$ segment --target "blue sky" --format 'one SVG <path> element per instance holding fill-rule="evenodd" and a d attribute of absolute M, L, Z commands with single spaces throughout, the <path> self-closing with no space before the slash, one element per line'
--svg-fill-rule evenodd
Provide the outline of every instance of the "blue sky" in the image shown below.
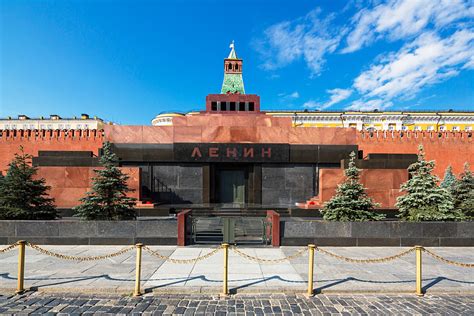
<path fill-rule="evenodd" d="M 21 1 L 1 0 L 0 55 L 0 116 L 24 114 L 31 116 L 58 114 L 65 117 L 86 113 L 122 124 L 148 124 L 155 115 L 164 111 L 203 110 L 206 94 L 219 93 L 223 77 L 223 60 L 229 52 L 229 43 L 235 39 L 237 55 L 244 59 L 244 79 L 246 92 L 261 95 L 262 109 L 374 110 L 474 110 L 474 4 L 468 0 L 320 1 L 123 1 L 101 0 Z"/>

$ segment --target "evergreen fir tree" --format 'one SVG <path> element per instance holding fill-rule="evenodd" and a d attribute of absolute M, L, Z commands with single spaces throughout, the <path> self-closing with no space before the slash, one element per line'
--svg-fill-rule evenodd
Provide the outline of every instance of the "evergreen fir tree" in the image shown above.
<path fill-rule="evenodd" d="M 27 220 L 51 220 L 57 218 L 58 214 L 54 205 L 54 199 L 49 197 L 47 193 L 50 187 L 45 184 L 45 178 L 33 179 L 37 172 L 37 168 L 31 165 L 32 156 L 23 152 L 23 147 L 20 147 L 20 153 L 16 153 L 12 161 L 9 165 L 6 175 L 0 177 L 0 219 Z"/>
<path fill-rule="evenodd" d="M 452 171 L 452 167 L 450 166 L 449 165 L 445 171 L 444 178 L 440 185 L 440 187 L 447 189 L 450 193 L 456 181 L 456 178 Z"/>
<path fill-rule="evenodd" d="M 128 188 L 126 181 L 128 180 L 129 176 L 123 173 L 118 167 L 118 158 L 112 151 L 111 146 L 109 142 L 105 142 L 103 148 L 103 153 L 99 160 L 104 169 L 95 169 L 96 176 L 93 179 L 92 190 L 86 193 L 86 196 L 80 199 L 82 204 L 74 208 L 75 212 L 75 216 L 88 220 L 122 220 L 135 219 L 136 215 L 133 208 L 136 202 L 136 198 L 127 197 L 127 192 L 133 191 Z"/>
<path fill-rule="evenodd" d="M 356 167 L 355 162 L 356 155 L 354 151 L 350 155 L 350 159 L 348 167 L 345 171 L 346 180 L 337 187 L 335 195 L 324 206 L 322 211 L 324 220 L 337 221 L 360 221 L 379 220 L 384 218 L 384 215 L 374 212 L 373 209 L 377 206 L 367 194 L 364 187 L 360 182 L 360 170 Z"/>
<path fill-rule="evenodd" d="M 464 172 L 460 176 L 460 177 L 455 183 L 452 190 L 452 194 L 454 201 L 454 208 L 460 211 L 467 217 L 474 217 L 474 177 L 471 171 L 468 162 L 464 166 Z"/>
<path fill-rule="evenodd" d="M 411 221 L 431 221 L 454 220 L 460 220 L 464 218 L 462 213 L 454 209 L 453 200 L 451 195 L 447 189 L 438 186 L 439 178 L 432 174 L 435 165 L 435 161 L 426 161 L 423 146 L 419 145 L 418 161 L 410 165 L 408 169 L 411 177 L 408 181 L 401 185 L 400 191 L 407 193 L 397 198 L 396 206 L 399 208 L 399 213 L 397 216 L 404 220 Z"/>

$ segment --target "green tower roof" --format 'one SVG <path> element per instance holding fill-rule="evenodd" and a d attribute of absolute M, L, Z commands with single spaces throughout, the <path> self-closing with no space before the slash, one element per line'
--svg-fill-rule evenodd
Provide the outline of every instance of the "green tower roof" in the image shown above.
<path fill-rule="evenodd" d="M 230 45 L 231 50 L 227 59 L 236 60 L 238 64 L 240 62 L 240 71 L 229 71 L 225 70 L 223 83 L 221 90 L 221 94 L 225 94 L 229 92 L 234 93 L 245 94 L 245 90 L 244 87 L 242 74 L 241 69 L 241 59 L 238 58 L 235 49 L 234 40 Z M 230 62 L 233 64 L 235 62 Z"/>

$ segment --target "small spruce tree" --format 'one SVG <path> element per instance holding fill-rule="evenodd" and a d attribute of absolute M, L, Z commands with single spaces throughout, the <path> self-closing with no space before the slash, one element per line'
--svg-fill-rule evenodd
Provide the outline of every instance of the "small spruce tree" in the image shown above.
<path fill-rule="evenodd" d="M 10 163 L 6 175 L 0 177 L 0 219 L 25 220 L 52 220 L 59 217 L 54 205 L 54 199 L 49 197 L 47 192 L 51 188 L 45 184 L 45 178 L 37 179 L 33 179 L 37 172 L 37 168 L 31 165 L 32 156 L 24 152 L 23 147 L 20 146 L 20 152 L 15 154 L 13 159 Z"/>
<path fill-rule="evenodd" d="M 462 213 L 454 209 L 453 200 L 451 195 L 447 189 L 438 186 L 439 178 L 432 174 L 435 165 L 435 161 L 426 161 L 423 146 L 419 145 L 418 160 L 409 166 L 408 171 L 410 175 L 410 180 L 401 185 L 400 192 L 406 192 L 405 195 L 398 197 L 396 205 L 400 211 L 397 216 L 406 221 L 433 221 L 456 220 L 460 220 L 464 218 Z"/>
<path fill-rule="evenodd" d="M 447 189 L 451 194 L 451 192 L 453 187 L 456 181 L 456 178 L 452 171 L 452 167 L 450 166 L 448 166 L 445 171 L 444 177 L 442 183 L 441 181 L 440 187 Z"/>
<path fill-rule="evenodd" d="M 335 195 L 326 203 L 321 211 L 325 220 L 334 221 L 361 221 L 378 220 L 382 219 L 386 216 L 373 211 L 378 204 L 374 203 L 372 199 L 368 197 L 364 187 L 360 182 L 360 170 L 356 167 L 355 162 L 356 153 L 352 151 L 350 158 L 348 167 L 345 171 L 346 180 L 337 187 Z"/>
<path fill-rule="evenodd" d="M 468 162 L 464 166 L 464 171 L 457 180 L 454 184 L 452 191 L 452 195 L 454 200 L 454 208 L 459 211 L 463 213 L 467 217 L 472 218 L 474 215 L 474 177 L 471 171 Z"/>
<path fill-rule="evenodd" d="M 82 204 L 74 208 L 76 216 L 86 220 L 122 220 L 135 219 L 136 215 L 133 208 L 136 202 L 136 198 L 127 197 L 127 193 L 132 191 L 128 186 L 126 182 L 130 176 L 123 173 L 118 167 L 118 158 L 113 152 L 109 142 L 104 142 L 103 151 L 99 161 L 104 169 L 95 169 L 96 176 L 93 179 L 92 190 L 86 193 L 86 196 L 80 199 Z"/>

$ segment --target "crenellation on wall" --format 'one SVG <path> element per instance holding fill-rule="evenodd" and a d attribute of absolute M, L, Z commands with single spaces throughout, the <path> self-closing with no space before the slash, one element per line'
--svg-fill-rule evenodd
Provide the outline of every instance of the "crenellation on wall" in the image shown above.
<path fill-rule="evenodd" d="M 0 141 L 23 140 L 50 140 L 54 139 L 59 140 L 77 140 L 104 139 L 104 130 L 0 130 Z"/>
<path fill-rule="evenodd" d="M 472 132 L 468 131 L 444 131 L 440 132 L 432 131 L 360 131 L 357 136 L 358 140 L 367 141 L 373 141 L 396 140 L 405 141 L 408 139 L 420 141 L 418 140 L 423 139 L 431 139 L 433 140 L 438 139 L 443 141 L 447 139 L 452 140 L 461 140 L 471 142 L 473 137 Z"/>

